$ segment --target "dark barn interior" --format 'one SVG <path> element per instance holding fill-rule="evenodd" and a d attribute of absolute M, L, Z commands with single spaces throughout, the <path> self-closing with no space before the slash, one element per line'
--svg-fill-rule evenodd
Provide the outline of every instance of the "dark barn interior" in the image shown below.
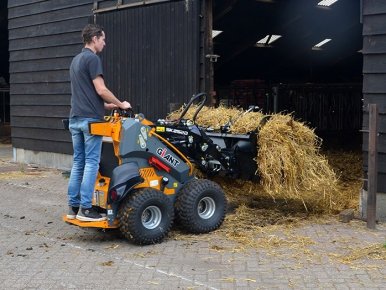
<path fill-rule="evenodd" d="M 214 87 L 217 103 L 240 106 L 246 108 L 250 105 L 257 105 L 266 112 L 293 112 L 297 119 L 308 122 L 329 145 L 346 146 L 360 149 L 361 137 L 360 131 L 362 120 L 362 31 L 360 1 L 340 0 L 329 6 L 317 5 L 321 0 L 228 0 L 213 2 L 213 30 L 222 32 L 213 38 L 214 54 L 219 56 L 214 64 Z M 313 46 L 326 39 L 331 40 L 319 48 Z M 352 139 L 348 143 L 347 138 Z"/>

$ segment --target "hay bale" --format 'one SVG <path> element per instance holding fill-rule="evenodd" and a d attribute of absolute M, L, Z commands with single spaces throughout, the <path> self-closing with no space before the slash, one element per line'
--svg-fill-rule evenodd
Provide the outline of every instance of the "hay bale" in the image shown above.
<path fill-rule="evenodd" d="M 229 124 L 231 133 L 243 134 L 247 133 L 256 129 L 261 120 L 265 116 L 260 112 L 250 112 L 246 113 L 241 109 L 233 107 L 229 108 L 222 106 L 216 107 L 218 108 L 204 106 L 198 115 L 196 121 L 197 125 L 207 128 L 211 128 L 215 130 L 220 130 L 220 127 Z M 170 113 L 167 117 L 167 119 L 172 120 L 177 120 L 183 111 L 183 107 L 182 107 L 176 111 Z M 185 115 L 183 119 L 192 119 L 196 110 L 198 106 L 192 105 Z M 233 123 L 231 124 L 231 120 Z"/>
<path fill-rule="evenodd" d="M 261 122 L 265 116 L 265 115 L 260 112 L 248 112 L 238 116 L 235 121 L 231 126 L 230 128 L 230 132 L 236 134 L 245 134 L 256 130 L 260 128 L 261 124 Z"/>
<path fill-rule="evenodd" d="M 278 114 L 267 116 L 259 112 L 250 112 L 246 113 L 242 110 L 235 108 L 226 108 L 221 106 L 217 108 L 203 106 L 195 122 L 202 127 L 210 127 L 216 130 L 227 123 L 231 125 L 230 132 L 237 134 L 244 134 L 258 129 L 258 147 L 256 159 L 258 170 L 256 174 L 260 176 L 261 184 L 266 192 L 273 198 L 295 199 L 301 200 L 306 210 L 310 207 L 319 211 L 327 211 L 332 209 L 336 203 L 333 198 L 339 195 L 337 188 L 337 178 L 335 173 L 330 167 L 326 158 L 319 153 L 322 140 L 308 127 L 303 123 L 295 121 L 292 115 Z M 191 119 L 198 106 L 191 106 L 184 118 Z M 180 115 L 183 108 L 168 115 L 168 119 L 177 119 Z M 269 120 L 261 127 L 262 120 L 268 116 Z"/>
<path fill-rule="evenodd" d="M 330 167 L 326 158 L 319 153 L 321 143 L 321 139 L 317 137 L 315 133 L 303 123 L 295 121 L 291 115 L 276 114 L 272 116 L 268 122 L 263 126 L 259 132 L 258 139 L 258 154 L 257 158 L 258 170 L 261 177 L 262 184 L 267 192 L 274 197 L 279 196 L 287 198 L 297 198 L 301 199 L 306 207 L 307 202 L 323 202 L 322 208 L 326 206 L 331 208 L 333 195 L 337 193 L 337 179 L 335 173 Z"/>
<path fill-rule="evenodd" d="M 215 130 L 219 130 L 221 125 L 222 126 L 227 123 L 238 114 L 243 111 L 233 108 L 228 108 L 220 106 L 221 107 L 216 108 L 204 106 L 198 115 L 196 121 L 197 124 L 201 126 L 206 128 L 210 127 Z M 184 119 L 193 119 L 194 114 L 198 107 L 197 105 L 192 105 L 187 112 L 184 117 Z M 183 110 L 183 106 L 178 110 L 170 113 L 167 117 L 167 119 L 174 120 L 178 119 L 181 114 Z"/>

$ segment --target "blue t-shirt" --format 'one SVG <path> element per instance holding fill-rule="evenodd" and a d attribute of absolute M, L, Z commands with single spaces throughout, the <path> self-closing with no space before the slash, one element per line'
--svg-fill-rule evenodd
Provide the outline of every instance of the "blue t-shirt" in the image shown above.
<path fill-rule="evenodd" d="M 81 53 L 74 57 L 71 63 L 70 69 L 71 91 L 71 105 L 70 118 L 75 117 L 81 117 L 98 118 L 103 120 L 104 116 L 104 102 L 100 95 L 96 92 L 93 81 L 99 75 L 103 77 L 103 70 L 101 61 L 98 55 L 97 55 L 91 50 L 87 48 L 83 48 Z"/>

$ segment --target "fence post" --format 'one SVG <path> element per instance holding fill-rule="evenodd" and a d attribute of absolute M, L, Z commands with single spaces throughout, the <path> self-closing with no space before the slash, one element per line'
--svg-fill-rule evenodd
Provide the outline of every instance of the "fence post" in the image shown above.
<path fill-rule="evenodd" d="M 378 109 L 376 104 L 369 104 L 369 137 L 368 160 L 368 184 L 367 207 L 367 227 L 371 229 L 375 229 L 376 219 L 376 198 L 377 190 L 378 160 L 377 144 L 378 126 L 377 127 L 378 119 Z"/>

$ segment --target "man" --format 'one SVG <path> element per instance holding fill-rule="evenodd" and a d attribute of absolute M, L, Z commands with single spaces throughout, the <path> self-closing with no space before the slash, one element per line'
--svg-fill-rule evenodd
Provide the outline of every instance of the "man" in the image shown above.
<path fill-rule="evenodd" d="M 98 172 L 101 153 L 102 140 L 102 136 L 90 135 L 88 123 L 104 120 L 104 110 L 118 107 L 122 109 L 128 109 L 132 106 L 126 101 L 122 102 L 116 98 L 112 92 L 106 86 L 103 77 L 103 72 L 101 60 L 97 54 L 101 52 L 105 45 L 105 34 L 102 27 L 93 24 L 89 24 L 83 29 L 82 34 L 84 46 L 83 50 L 72 61 L 70 68 L 71 92 L 71 107 L 69 125 L 69 129 L 72 135 L 73 151 L 73 164 L 69 181 L 68 190 L 68 195 L 69 211 L 66 218 L 73 219 L 77 218 L 82 221 L 101 221 L 107 218 L 97 212 L 92 206 L 92 199 L 94 187 Z"/>

